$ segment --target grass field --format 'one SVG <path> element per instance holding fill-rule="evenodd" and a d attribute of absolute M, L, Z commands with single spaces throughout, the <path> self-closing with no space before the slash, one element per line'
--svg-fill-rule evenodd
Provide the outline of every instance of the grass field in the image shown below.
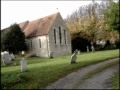
<path fill-rule="evenodd" d="M 119 87 L 120 83 L 119 79 L 120 81 L 119 76 L 120 74 L 118 70 L 117 74 L 116 72 L 112 79 L 112 89 L 120 89 L 120 85 Z"/>
<path fill-rule="evenodd" d="M 109 50 L 105 51 L 101 51 L 92 53 L 86 53 L 79 55 L 77 55 L 77 63 L 75 64 L 70 64 L 71 55 L 67 56 L 56 57 L 52 59 L 38 58 L 39 57 L 26 58 L 27 62 L 27 71 L 25 72 L 21 72 L 20 69 L 20 65 L 16 66 L 12 65 L 8 66 L 1 66 L 1 88 L 22 89 L 38 89 L 43 88 L 51 83 L 64 76 L 73 71 L 94 63 L 100 62 L 106 60 L 110 58 L 118 57 L 119 55 L 119 50 Z"/>

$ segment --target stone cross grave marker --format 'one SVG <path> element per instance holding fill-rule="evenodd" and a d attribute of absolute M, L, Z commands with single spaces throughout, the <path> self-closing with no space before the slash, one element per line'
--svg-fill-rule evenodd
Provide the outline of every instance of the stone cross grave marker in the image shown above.
<path fill-rule="evenodd" d="M 23 58 L 22 57 L 21 64 L 21 72 L 22 72 L 26 71 L 27 67 L 27 61 Z"/>
<path fill-rule="evenodd" d="M 4 64 L 6 64 L 6 65 L 11 63 L 11 55 L 10 57 L 9 52 L 5 51 L 1 54 L 3 55 L 1 56 Z"/>
<path fill-rule="evenodd" d="M 75 51 L 71 57 L 71 64 L 76 63 L 77 55 L 77 51 Z"/>

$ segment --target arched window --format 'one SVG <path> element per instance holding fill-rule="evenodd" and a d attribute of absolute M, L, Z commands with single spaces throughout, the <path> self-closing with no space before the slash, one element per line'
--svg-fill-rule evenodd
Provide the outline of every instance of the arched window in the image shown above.
<path fill-rule="evenodd" d="M 54 28 L 54 39 L 56 45 L 56 30 Z"/>
<path fill-rule="evenodd" d="M 62 44 L 62 37 L 61 34 L 62 36 L 61 31 L 61 27 L 59 25 L 59 32 L 60 44 Z"/>

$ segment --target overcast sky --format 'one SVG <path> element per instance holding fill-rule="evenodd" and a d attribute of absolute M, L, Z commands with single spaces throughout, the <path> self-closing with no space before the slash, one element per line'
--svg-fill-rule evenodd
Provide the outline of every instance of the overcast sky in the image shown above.
<path fill-rule="evenodd" d="M 31 21 L 42 17 L 45 16 L 58 12 L 62 15 L 63 19 L 67 17 L 67 15 L 71 14 L 73 12 L 81 6 L 86 5 L 92 2 L 93 1 L 87 0 L 89 1 L 1 1 L 1 29 L 3 29 L 7 27 L 16 22 L 16 23 L 20 23 L 27 20 Z M 97 2 L 100 2 L 100 0 L 99 1 L 97 0 Z M 58 11 L 57 9 L 58 7 Z"/>

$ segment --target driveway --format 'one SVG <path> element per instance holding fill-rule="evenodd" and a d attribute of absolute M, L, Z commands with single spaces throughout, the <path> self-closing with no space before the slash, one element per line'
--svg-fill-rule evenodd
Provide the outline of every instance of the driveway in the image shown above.
<path fill-rule="evenodd" d="M 93 77 L 86 80 L 79 85 L 79 83 L 78 83 L 82 78 L 85 75 L 89 72 L 97 68 L 98 67 L 103 66 L 101 65 L 106 65 L 107 63 L 111 63 L 119 60 L 119 58 L 115 58 L 115 59 L 106 60 L 106 61 L 91 65 L 90 65 L 86 67 L 82 68 L 79 70 L 75 72 L 73 72 L 64 77 L 53 83 L 45 88 L 46 89 L 105 89 L 110 88 L 110 84 L 108 84 L 110 81 L 110 79 L 115 72 L 119 69 L 118 64 L 104 70 L 103 71 L 92 76 Z M 77 87 L 76 85 L 77 83 Z"/>

